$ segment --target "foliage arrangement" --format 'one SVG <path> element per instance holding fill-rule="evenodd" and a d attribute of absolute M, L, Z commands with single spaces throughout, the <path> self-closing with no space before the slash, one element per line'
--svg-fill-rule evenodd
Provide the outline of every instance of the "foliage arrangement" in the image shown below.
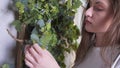
<path fill-rule="evenodd" d="M 8 31 L 11 36 L 17 41 L 17 53 L 20 53 L 18 54 L 17 54 L 16 68 L 23 68 L 23 56 L 22 49 L 20 48 L 24 47 L 25 44 L 32 44 L 37 43 L 43 48 L 45 48 L 49 50 L 53 55 L 61 67 L 61 68 L 65 68 L 64 59 L 64 51 L 68 51 L 68 52 L 72 49 L 76 50 L 76 49 L 78 45 L 76 40 L 78 39 L 79 35 L 79 30 L 76 25 L 75 25 L 73 21 L 75 13 L 76 13 L 77 9 L 81 4 L 80 0 L 14 0 L 16 8 L 18 12 L 18 16 L 14 22 L 11 24 L 15 26 L 18 33 L 17 38 L 17 39 L 12 36 L 10 32 L 11 31 Z"/>

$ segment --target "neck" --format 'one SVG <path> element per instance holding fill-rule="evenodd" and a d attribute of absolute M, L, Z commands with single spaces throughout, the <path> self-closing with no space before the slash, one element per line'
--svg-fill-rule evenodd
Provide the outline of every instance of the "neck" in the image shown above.
<path fill-rule="evenodd" d="M 102 44 L 102 40 L 104 33 L 96 33 L 96 41 L 95 46 L 100 47 L 105 45 Z"/>

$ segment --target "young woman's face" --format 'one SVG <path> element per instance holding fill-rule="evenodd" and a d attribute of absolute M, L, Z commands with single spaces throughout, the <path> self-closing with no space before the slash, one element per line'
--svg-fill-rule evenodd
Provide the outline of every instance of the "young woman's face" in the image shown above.
<path fill-rule="evenodd" d="M 86 31 L 96 33 L 106 32 L 112 22 L 113 18 L 113 16 L 111 15 L 113 15 L 111 10 L 109 0 L 90 0 L 90 7 L 86 10 L 85 15 L 86 16 L 85 20 L 84 24 L 85 22 L 85 27 Z"/>

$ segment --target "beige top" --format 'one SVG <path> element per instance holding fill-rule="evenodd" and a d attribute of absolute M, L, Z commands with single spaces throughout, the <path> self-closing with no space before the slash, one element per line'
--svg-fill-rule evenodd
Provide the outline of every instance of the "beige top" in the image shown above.
<path fill-rule="evenodd" d="M 78 65 L 74 66 L 74 68 L 110 68 L 110 67 L 109 67 L 104 62 L 100 54 L 100 47 L 94 47 L 90 49 L 83 62 Z M 116 64 L 112 63 L 115 65 L 113 68 L 120 68 L 120 57 L 119 60 L 115 62 L 118 62 Z M 112 68 L 112 67 L 111 68 Z"/>

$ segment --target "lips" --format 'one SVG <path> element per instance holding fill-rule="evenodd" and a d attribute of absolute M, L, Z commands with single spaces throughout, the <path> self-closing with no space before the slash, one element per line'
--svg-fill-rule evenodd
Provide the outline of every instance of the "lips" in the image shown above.
<path fill-rule="evenodd" d="M 89 20 L 85 20 L 85 24 L 92 24 Z"/>

